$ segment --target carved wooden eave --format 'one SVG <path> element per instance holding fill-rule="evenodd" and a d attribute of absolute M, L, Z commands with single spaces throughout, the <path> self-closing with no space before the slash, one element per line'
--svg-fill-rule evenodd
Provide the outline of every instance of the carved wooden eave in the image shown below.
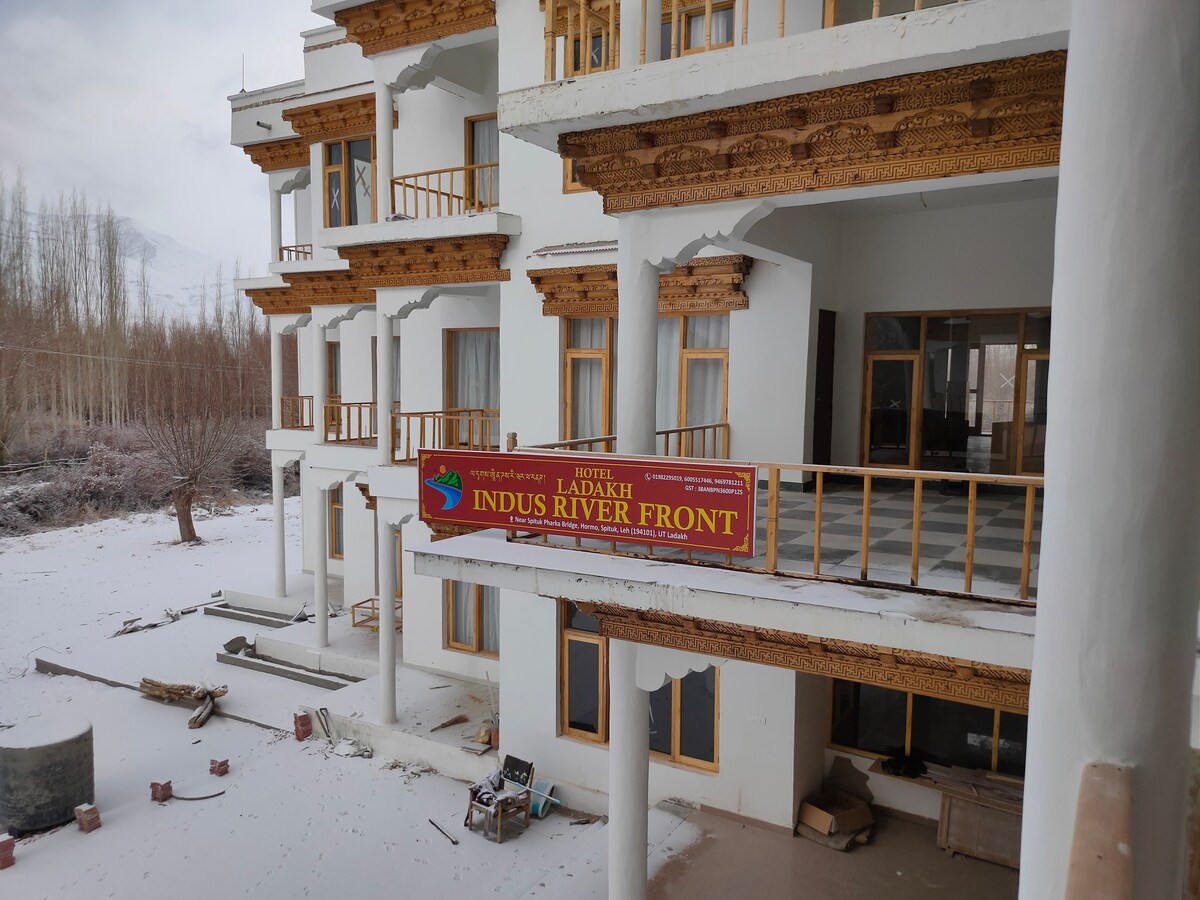
<path fill-rule="evenodd" d="M 744 290 L 744 281 L 753 260 L 741 254 L 698 257 L 659 277 L 659 308 L 661 314 L 698 313 L 718 313 L 748 308 L 749 300 Z M 615 264 L 605 264 L 528 270 L 527 275 L 543 298 L 543 316 L 617 317 L 617 270 Z"/>
<path fill-rule="evenodd" d="M 883 79 L 670 119 L 564 134 L 559 141 L 560 154 L 575 161 L 580 182 L 602 194 L 607 213 L 1054 165 L 1059 161 L 1066 51 L 1054 52 Z"/>
<path fill-rule="evenodd" d="M 253 163 L 259 166 L 262 172 L 266 173 L 309 166 L 309 145 L 307 141 L 299 137 L 246 145 L 243 149 Z"/>
<path fill-rule="evenodd" d="M 450 36 L 496 26 L 496 0 L 376 0 L 337 12 L 334 17 L 335 23 L 345 29 L 348 39 L 358 44 L 366 57 L 390 50 L 434 41 Z"/>
<path fill-rule="evenodd" d="M 377 506 L 377 497 L 371 494 L 369 484 L 357 483 L 355 485 L 364 499 L 365 503 L 366 510 L 376 510 Z"/>
<path fill-rule="evenodd" d="M 955 701 L 982 704 L 1020 713 L 1028 713 L 1029 670 L 988 665 L 950 657 L 695 618 L 653 610 L 636 610 L 616 605 L 579 602 L 579 608 L 598 619 L 601 636 L 761 664 L 933 696 Z"/>
<path fill-rule="evenodd" d="M 282 112 L 282 118 L 289 123 L 295 132 L 303 137 L 308 144 L 346 138 L 360 137 L 375 134 L 375 98 L 373 92 L 290 109 Z M 393 110 L 393 128 L 398 126 L 397 114 Z"/>
<path fill-rule="evenodd" d="M 485 235 L 402 241 L 343 247 L 339 249 L 339 255 L 350 262 L 351 271 L 357 283 L 369 288 L 498 282 L 510 280 L 510 271 L 500 268 L 500 258 L 510 238 L 502 233 Z"/>
<path fill-rule="evenodd" d="M 588 7 L 592 20 L 594 33 L 598 33 L 601 27 L 606 28 L 609 22 L 610 6 L 615 2 L 615 24 L 619 26 L 621 21 L 619 0 L 590 0 Z M 568 32 L 568 25 L 567 14 L 568 4 L 559 2 L 555 11 L 554 31 L 556 36 L 565 36 Z M 571 32 L 576 35 L 579 31 L 578 16 L 578 7 L 573 7 L 572 12 L 572 23 Z M 543 14 L 543 20 L 546 6 L 546 0 L 539 0 L 539 8 Z M 664 6 L 663 13 L 669 15 L 669 6 Z"/>
<path fill-rule="evenodd" d="M 287 287 L 251 289 L 246 291 L 247 297 L 266 314 L 301 314 L 309 312 L 314 306 L 331 305 L 375 304 L 375 294 L 370 288 L 363 286 L 347 269 L 315 272 L 289 273 L 282 276 L 288 283 Z"/>

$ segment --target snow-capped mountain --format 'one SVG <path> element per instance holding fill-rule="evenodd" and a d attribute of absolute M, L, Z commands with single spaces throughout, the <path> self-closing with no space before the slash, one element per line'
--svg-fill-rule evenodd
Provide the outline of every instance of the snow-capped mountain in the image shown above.
<path fill-rule="evenodd" d="M 182 244 L 170 236 L 153 230 L 130 218 L 117 217 L 122 229 L 124 254 L 127 260 L 130 312 L 133 317 L 139 314 L 139 282 L 142 260 L 146 262 L 152 309 L 163 314 L 167 319 L 182 318 L 194 319 L 199 317 L 203 296 L 207 297 L 207 314 L 212 314 L 220 261 Z M 228 263 L 221 272 L 222 292 L 227 305 L 233 296 L 231 284 L 234 275 Z"/>

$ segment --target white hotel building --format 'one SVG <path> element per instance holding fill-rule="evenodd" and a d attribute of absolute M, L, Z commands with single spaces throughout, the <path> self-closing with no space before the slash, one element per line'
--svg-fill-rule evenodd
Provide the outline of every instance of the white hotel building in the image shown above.
<path fill-rule="evenodd" d="M 268 276 L 239 282 L 272 323 L 274 424 L 266 436 L 277 474 L 274 580 L 225 592 L 232 605 L 317 614 L 292 642 L 259 640 L 263 655 L 365 679 L 329 705 L 336 730 L 468 779 L 494 766 L 419 728 L 411 680 L 434 672 L 475 693 L 497 684 L 501 751 L 531 760 L 568 806 L 609 814 L 609 895 L 644 896 L 647 807 L 667 796 L 790 831 L 837 755 L 866 772 L 876 805 L 929 819 L 972 815 L 1006 837 L 980 854 L 1021 864 L 1021 897 L 1087 896 L 1092 878 L 1124 897 L 1180 897 L 1197 833 L 1191 808 L 1200 555 L 1200 304 L 1197 295 L 1200 22 L 1194 2 L 1089 3 L 1060 0 L 572 0 L 312 0 L 329 25 L 303 34 L 304 79 L 232 96 L 232 138 L 269 179 L 273 247 Z M 417 448 L 524 450 L 705 457 L 755 462 L 760 477 L 755 557 L 691 556 L 658 548 L 446 529 L 434 536 L 418 516 Z M 1023 796 L 1023 803 L 952 803 L 933 781 L 883 775 L 878 762 L 898 755 L 970 770 Z M 304 558 L 285 559 L 281 469 L 300 462 Z M 297 377 L 284 378 L 294 341 Z"/>

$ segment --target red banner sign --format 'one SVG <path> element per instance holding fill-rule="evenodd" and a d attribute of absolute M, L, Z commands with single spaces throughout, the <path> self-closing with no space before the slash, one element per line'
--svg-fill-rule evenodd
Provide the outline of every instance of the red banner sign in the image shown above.
<path fill-rule="evenodd" d="M 671 459 L 631 459 L 604 455 L 511 453 L 444 450 L 419 451 L 420 517 L 424 522 L 498 528 L 747 555 L 753 555 L 757 474 L 754 466 Z"/>

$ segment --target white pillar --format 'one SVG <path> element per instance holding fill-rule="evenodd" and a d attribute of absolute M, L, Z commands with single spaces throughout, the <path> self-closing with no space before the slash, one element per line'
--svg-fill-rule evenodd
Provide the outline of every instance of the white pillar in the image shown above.
<path fill-rule="evenodd" d="M 328 596 L 329 518 L 329 497 L 328 488 L 320 487 L 317 491 L 317 507 L 315 511 L 315 543 L 314 572 L 315 612 L 317 628 L 317 648 L 324 648 L 328 646 L 328 625 L 329 619 Z"/>
<path fill-rule="evenodd" d="M 394 369 L 392 320 L 380 305 L 376 303 L 376 376 L 377 424 L 379 465 L 389 465 L 393 462 L 392 443 L 393 430 L 391 417 L 394 399 Z"/>
<path fill-rule="evenodd" d="M 396 542 L 393 527 L 383 517 L 379 515 L 377 536 L 378 546 L 379 623 L 380 701 L 381 699 L 380 721 L 383 725 L 397 722 L 396 697 L 396 633 L 395 629 L 397 578 L 397 561 Z"/>
<path fill-rule="evenodd" d="M 618 218 L 618 331 L 616 381 L 616 449 L 618 453 L 655 455 L 659 270 L 640 256 L 646 234 L 645 221 L 635 214 Z"/>
<path fill-rule="evenodd" d="M 325 441 L 325 415 L 324 411 L 328 378 L 328 353 L 326 345 L 326 327 L 313 321 L 312 326 L 312 383 L 313 405 L 313 425 L 318 441 Z"/>
<path fill-rule="evenodd" d="M 283 386 L 283 335 L 271 327 L 270 359 L 271 363 L 271 377 L 272 429 L 279 429 L 282 425 L 282 419 L 281 402 Z M 270 322 L 268 318 L 268 325 L 270 328 Z"/>
<path fill-rule="evenodd" d="M 1195 459 L 1200 440 L 1200 306 L 1197 302 L 1200 236 L 1200 108 L 1194 91 L 1200 80 L 1200 5 L 1191 0 L 1148 0 L 1142 3 L 1074 4 L 1072 11 L 1056 226 L 1045 509 L 1033 668 L 1022 841 L 1021 900 L 1064 897 L 1081 770 L 1091 760 L 1132 766 L 1134 897 L 1179 898 L 1183 883 L 1191 685 L 1196 662 L 1197 605 L 1200 583 L 1200 474 Z"/>
<path fill-rule="evenodd" d="M 282 231 L 282 217 L 281 194 L 275 187 L 270 187 L 270 215 L 271 237 L 271 253 L 273 261 L 281 261 Z"/>
<path fill-rule="evenodd" d="M 393 101 L 391 88 L 385 84 L 377 84 L 375 88 L 376 186 L 376 210 L 378 222 L 384 222 L 392 213 L 391 181 L 394 173 L 393 128 Z"/>
<path fill-rule="evenodd" d="M 275 594 L 277 598 L 287 597 L 286 584 L 286 553 L 284 511 L 284 468 L 273 462 L 271 467 L 272 479 L 274 572 Z"/>
<path fill-rule="evenodd" d="M 619 44 L 620 64 L 622 68 L 628 68 L 639 64 L 641 52 L 643 13 L 643 2 L 646 7 L 645 21 L 647 25 L 647 32 L 645 40 L 645 62 L 649 63 L 660 59 L 660 32 L 659 25 L 662 14 L 662 0 L 620 0 L 620 33 Z"/>
<path fill-rule="evenodd" d="M 611 900 L 645 900 L 647 876 L 647 833 L 649 754 L 649 693 L 636 687 L 636 645 L 625 641 L 609 640 L 610 739 L 609 752 L 609 844 L 608 895 Z"/>

